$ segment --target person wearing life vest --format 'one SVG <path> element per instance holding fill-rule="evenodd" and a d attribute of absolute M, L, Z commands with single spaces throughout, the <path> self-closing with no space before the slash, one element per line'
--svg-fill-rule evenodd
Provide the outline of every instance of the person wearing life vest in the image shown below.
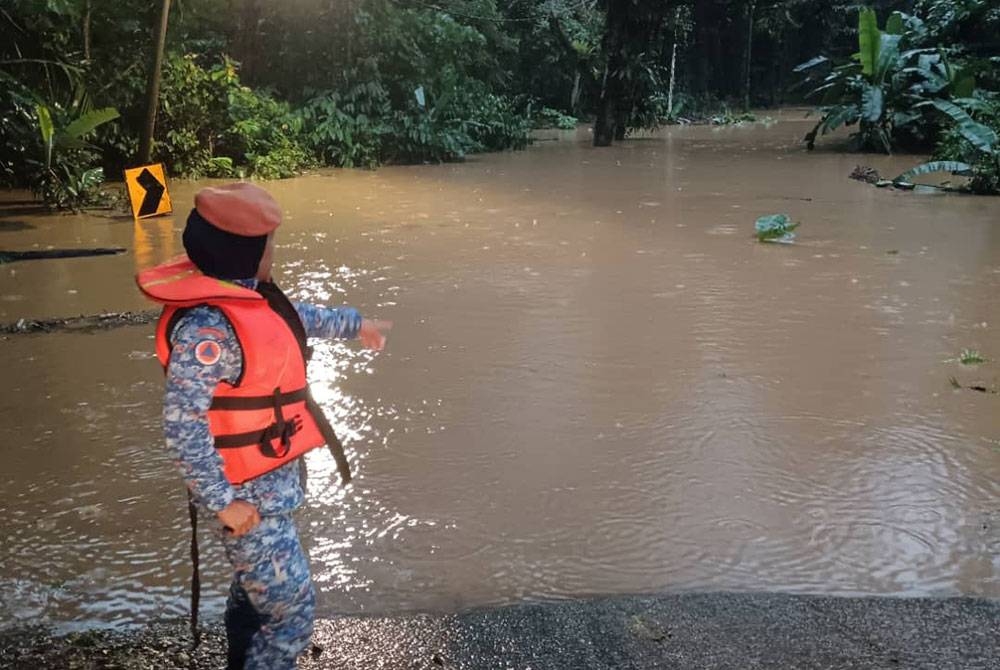
<path fill-rule="evenodd" d="M 163 417 L 166 444 L 178 462 L 195 508 L 217 519 L 218 533 L 234 572 L 225 614 L 229 670 L 279 670 L 294 668 L 296 657 L 308 646 L 313 628 L 315 593 L 291 512 L 303 503 L 299 458 L 311 448 L 340 445 L 310 393 L 306 377 L 307 337 L 359 338 L 365 347 L 381 351 L 389 324 L 365 319 L 351 307 L 329 308 L 290 301 L 270 278 L 276 234 L 282 212 L 270 194 L 253 184 L 241 183 L 199 190 L 182 236 L 187 255 L 138 274 L 137 283 L 145 296 L 164 306 L 156 331 L 156 353 L 167 375 Z M 349 480 L 346 458 L 334 451 L 343 478 Z"/>

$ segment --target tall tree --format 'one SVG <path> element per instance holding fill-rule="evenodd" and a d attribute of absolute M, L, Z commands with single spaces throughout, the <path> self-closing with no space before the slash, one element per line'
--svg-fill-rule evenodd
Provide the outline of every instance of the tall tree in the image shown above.
<path fill-rule="evenodd" d="M 744 78 L 744 111 L 748 112 L 750 108 L 752 51 L 754 28 L 754 24 L 756 5 L 756 0 L 749 0 L 746 5 L 747 23 L 747 32 L 745 56 L 744 61 L 745 65 Z"/>
<path fill-rule="evenodd" d="M 137 158 L 139 163 L 148 163 L 151 159 L 152 147 L 157 111 L 159 104 L 159 92 L 162 66 L 168 25 L 171 0 L 162 0 L 160 15 L 155 35 L 155 45 L 151 68 L 148 79 L 146 120 L 140 140 L 139 152 Z"/>
<path fill-rule="evenodd" d="M 630 126 L 643 125 L 634 123 L 642 103 L 651 94 L 650 85 L 658 85 L 654 69 L 662 61 L 660 52 L 665 48 L 660 39 L 665 19 L 677 3 L 666 0 L 606 0 L 606 24 L 602 46 L 606 59 L 594 130 L 594 146 L 608 146 L 616 139 L 623 139 Z"/>

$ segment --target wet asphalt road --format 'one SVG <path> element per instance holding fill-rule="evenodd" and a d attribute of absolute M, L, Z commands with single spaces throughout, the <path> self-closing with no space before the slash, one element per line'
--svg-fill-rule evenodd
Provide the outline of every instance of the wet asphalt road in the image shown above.
<path fill-rule="evenodd" d="M 318 621 L 314 641 L 319 646 L 300 660 L 300 668 L 454 670 L 727 669 L 896 669 L 972 670 L 1000 668 L 1000 601 L 976 599 L 853 598 L 767 594 L 714 593 L 605 598 L 474 610 L 451 615 L 419 615 L 372 618 L 348 617 Z M 191 653 L 185 626 L 166 623 L 129 634 L 93 632 L 60 637 L 26 629 L 0 633 L 0 668 L 220 668 L 224 666 L 224 638 L 218 626 L 208 628 L 201 648 Z"/>

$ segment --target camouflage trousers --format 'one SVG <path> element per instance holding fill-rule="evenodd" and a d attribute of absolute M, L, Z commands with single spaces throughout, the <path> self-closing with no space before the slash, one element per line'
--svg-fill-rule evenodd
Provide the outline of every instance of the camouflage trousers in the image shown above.
<path fill-rule="evenodd" d="M 239 539 L 223 532 L 222 539 L 227 556 L 234 569 L 234 578 L 230 591 L 225 618 L 229 650 L 227 667 L 231 670 L 290 670 L 295 668 L 296 658 L 309 644 L 313 628 L 315 597 L 307 559 L 302 550 L 291 513 L 263 517 L 259 526 Z"/>

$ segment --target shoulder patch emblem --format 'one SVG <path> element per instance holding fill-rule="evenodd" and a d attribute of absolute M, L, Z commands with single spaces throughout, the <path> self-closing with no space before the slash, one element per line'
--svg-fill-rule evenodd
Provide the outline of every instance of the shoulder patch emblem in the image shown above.
<path fill-rule="evenodd" d="M 203 340 L 196 345 L 195 350 L 195 357 L 200 363 L 206 366 L 213 365 L 219 362 L 221 358 L 221 348 L 217 342 L 210 340 Z"/>

